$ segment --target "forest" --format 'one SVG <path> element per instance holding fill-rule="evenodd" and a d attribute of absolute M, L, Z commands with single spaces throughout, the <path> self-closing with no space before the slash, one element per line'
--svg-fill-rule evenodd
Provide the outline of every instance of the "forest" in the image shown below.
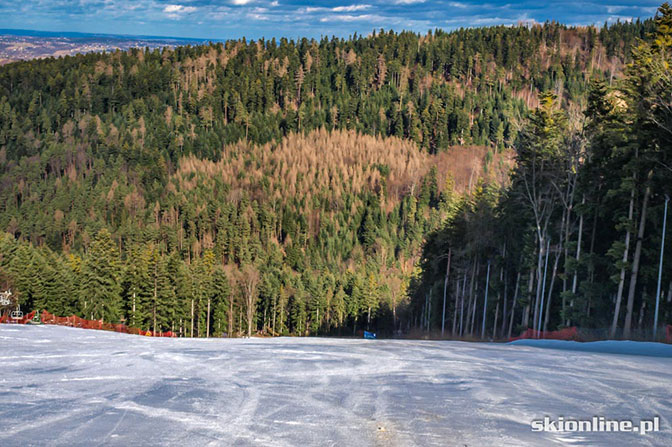
<path fill-rule="evenodd" d="M 582 114 L 575 115 L 563 105 L 559 93 L 552 91 L 540 92 L 540 103 L 523 125 L 514 146 L 516 154 L 509 185 L 501 189 L 490 185 L 462 197 L 448 221 L 426 239 L 420 264 L 423 268 L 410 287 L 416 324 L 428 331 L 443 325 L 443 330 L 462 337 L 507 338 L 526 328 L 545 331 L 578 325 L 594 338 L 664 338 L 660 326 L 672 323 L 672 285 L 670 244 L 664 245 L 667 212 L 672 176 L 672 10 L 667 3 L 660 7 L 654 21 L 654 31 L 632 48 L 631 58 L 616 79 L 595 76 L 590 81 Z M 444 319 L 443 303 L 447 301 L 449 312 Z"/>
<path fill-rule="evenodd" d="M 172 48 L 118 51 L 17 62 L 0 68 L 0 289 L 11 289 L 23 310 L 41 310 L 193 337 L 254 335 L 352 335 L 365 328 L 386 335 L 424 332 L 462 338 L 503 338 L 529 327 L 548 330 L 577 325 L 628 338 L 652 331 L 657 296 L 661 294 L 658 326 L 672 322 L 672 285 L 670 243 L 661 255 L 664 213 L 672 169 L 672 9 L 665 3 L 653 19 L 576 28 L 555 23 L 432 31 L 425 34 L 381 30 L 347 39 L 234 41 Z M 659 280 L 659 259 L 667 266 Z"/>

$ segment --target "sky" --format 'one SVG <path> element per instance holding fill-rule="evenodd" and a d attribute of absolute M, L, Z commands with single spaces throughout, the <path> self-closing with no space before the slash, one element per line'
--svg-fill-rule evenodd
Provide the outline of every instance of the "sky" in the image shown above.
<path fill-rule="evenodd" d="M 200 38 L 209 39 L 289 37 L 287 38 L 333 36 L 346 37 L 354 33 L 368 34 L 375 29 L 409 30 L 423 33 L 431 29 L 440 28 L 449 30 L 457 28 L 553 20 L 572 25 L 599 24 L 651 17 L 663 0 L 650 1 L 646 0 L 570 1 L 457 0 L 349 0 L 327 1 L 281 0 L 0 0 L 0 28 L 25 29 L 48 31 L 120 34 Z"/>

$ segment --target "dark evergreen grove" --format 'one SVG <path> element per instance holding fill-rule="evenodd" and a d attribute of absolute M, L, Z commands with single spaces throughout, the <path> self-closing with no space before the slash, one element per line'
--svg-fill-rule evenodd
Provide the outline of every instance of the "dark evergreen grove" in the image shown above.
<path fill-rule="evenodd" d="M 366 328 L 386 333 L 417 328 L 440 330 L 446 300 L 446 331 L 461 335 L 501 336 L 524 327 L 555 328 L 574 324 L 602 328 L 610 326 L 616 310 L 616 329 L 651 328 L 664 197 L 670 170 L 670 91 L 671 13 L 664 4 L 655 20 L 590 27 L 568 27 L 555 23 L 533 26 L 482 28 L 425 34 L 381 32 L 347 39 L 245 41 L 158 50 L 137 50 L 13 63 L 0 68 L 0 230 L 0 287 L 11 287 L 24 309 L 37 309 L 193 336 L 229 334 L 351 334 Z M 671 321 L 672 278 L 666 273 L 661 323 Z M 483 299 L 487 279 L 488 305 Z"/>
<path fill-rule="evenodd" d="M 666 3 L 658 10 L 652 33 L 632 47 L 632 58 L 616 81 L 597 77 L 590 82 L 585 108 L 579 116 L 563 106 L 556 92 L 542 92 L 540 104 L 520 130 L 515 145 L 516 163 L 506 188 L 486 187 L 464 198 L 446 224 L 429 236 L 423 250 L 422 271 L 411 286 L 413 312 L 427 329 L 441 326 L 443 298 L 447 300 L 449 318 L 445 330 L 464 336 L 504 338 L 523 329 L 553 330 L 574 325 L 591 329 L 595 337 L 652 338 L 658 300 L 658 326 L 672 323 L 672 255 L 669 242 L 661 255 L 665 207 L 672 183 L 672 9 Z M 445 288 L 448 252 L 451 256 L 449 288 Z M 657 327 L 657 338 L 665 333 Z"/>

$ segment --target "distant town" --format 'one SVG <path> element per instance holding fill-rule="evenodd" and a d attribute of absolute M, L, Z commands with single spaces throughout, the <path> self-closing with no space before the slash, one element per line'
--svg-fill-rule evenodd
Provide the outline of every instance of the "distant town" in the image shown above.
<path fill-rule="evenodd" d="M 147 48 L 155 48 L 203 43 L 203 40 L 137 36 L 96 35 L 64 33 L 62 36 L 57 33 L 45 33 L 26 30 L 6 30 L 0 29 L 0 65 L 16 61 L 52 57 L 57 57 L 94 52 L 112 51 L 118 49 L 124 50 L 134 47 Z"/>

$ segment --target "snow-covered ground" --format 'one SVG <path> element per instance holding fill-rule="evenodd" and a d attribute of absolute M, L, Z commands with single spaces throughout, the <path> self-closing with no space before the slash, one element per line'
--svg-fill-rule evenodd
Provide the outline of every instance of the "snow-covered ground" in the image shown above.
<path fill-rule="evenodd" d="M 384 340 L 356 340 L 305 338 L 249 339 L 162 339 L 51 326 L 1 326 L 0 334 L 0 446 L 51 445 L 83 445 L 145 446 L 164 445 L 380 446 L 589 445 L 672 445 L 672 358 L 545 349 L 511 344 Z M 633 433 L 532 433 L 529 421 L 545 417 L 588 418 L 595 416 L 636 420 L 660 416 L 660 432 L 644 436 Z"/>
<path fill-rule="evenodd" d="M 622 341 L 610 340 L 590 342 L 580 342 L 560 340 L 528 339 L 523 339 L 512 342 L 512 344 L 523 346 L 528 346 L 553 349 L 602 353 L 621 354 L 672 358 L 672 345 L 662 343 L 652 342 Z"/>

